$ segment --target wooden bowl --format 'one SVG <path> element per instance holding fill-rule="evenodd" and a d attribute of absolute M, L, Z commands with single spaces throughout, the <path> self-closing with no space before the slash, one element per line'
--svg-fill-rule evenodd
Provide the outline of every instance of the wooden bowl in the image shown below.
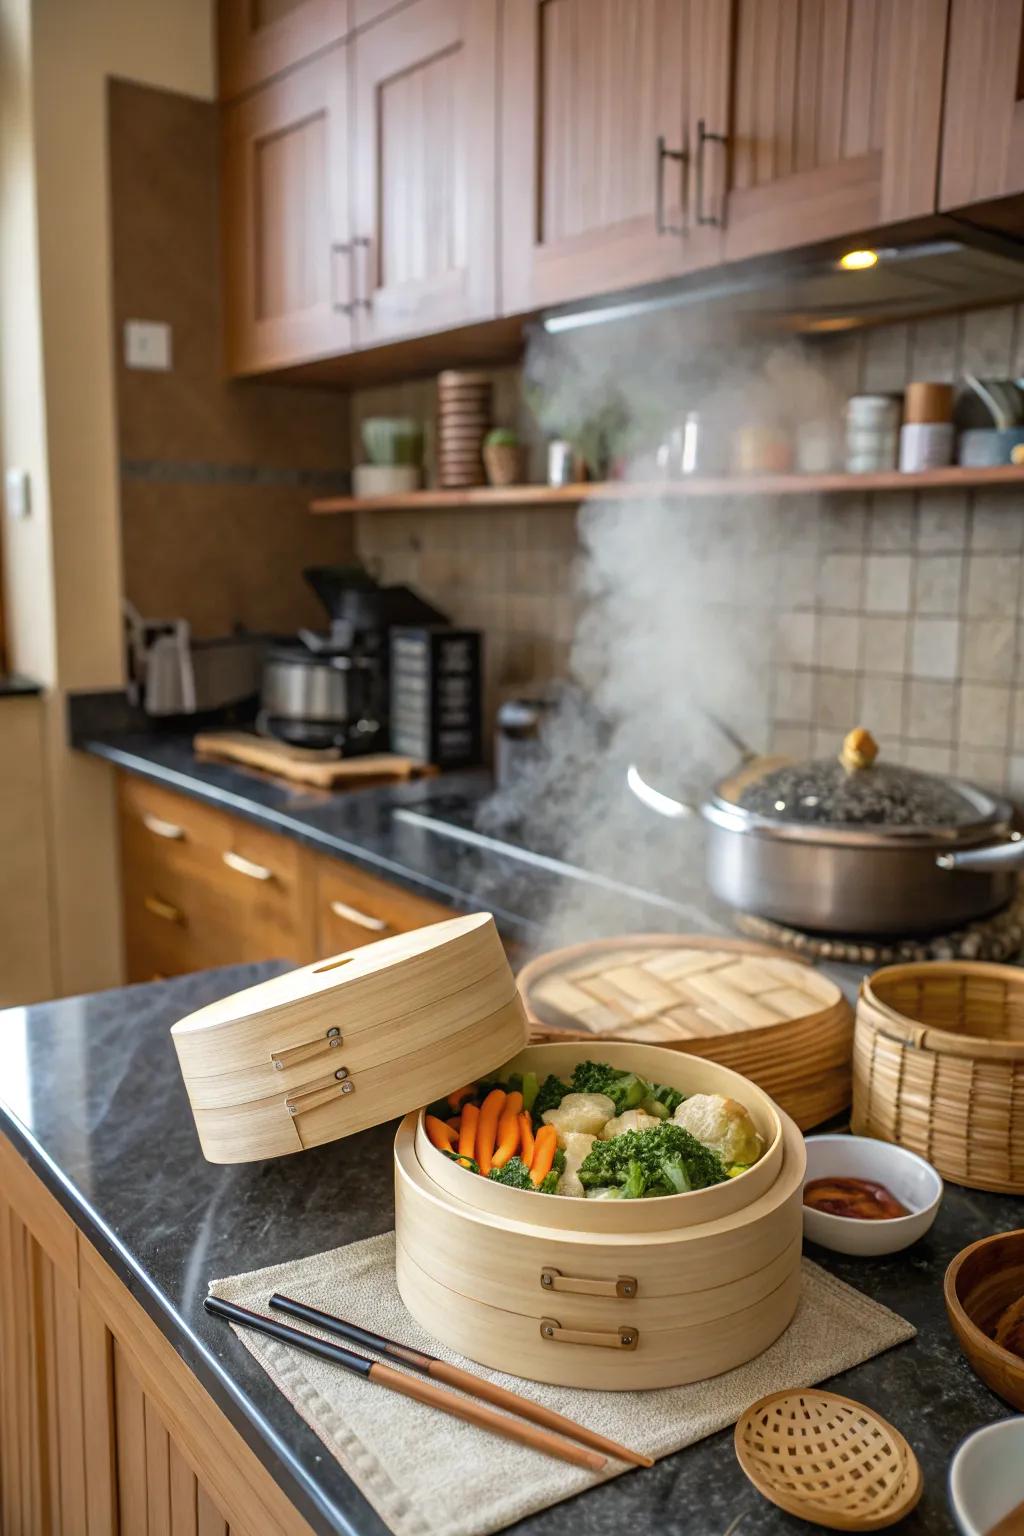
<path fill-rule="evenodd" d="M 835 1393 L 815 1389 L 777 1391 L 757 1401 L 737 1422 L 733 1439 L 742 1471 L 766 1498 L 790 1514 L 832 1530 L 875 1531 L 893 1525 L 916 1506 L 923 1490 L 923 1478 L 917 1457 L 905 1438 L 888 1422 L 865 1405 Z"/>
<path fill-rule="evenodd" d="M 973 1370 L 997 1395 L 1019 1410 L 1024 1410 L 1024 1359 L 995 1342 L 994 1333 L 1000 1316 L 1007 1306 L 1024 1296 L 1024 1229 L 996 1234 L 969 1245 L 954 1257 L 945 1273 L 944 1290 L 947 1313 L 962 1350 Z"/>

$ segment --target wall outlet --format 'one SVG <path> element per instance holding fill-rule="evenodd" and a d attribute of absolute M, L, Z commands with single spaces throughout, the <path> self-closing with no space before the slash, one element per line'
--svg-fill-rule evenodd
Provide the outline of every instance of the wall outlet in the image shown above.
<path fill-rule="evenodd" d="M 31 510 L 31 485 L 28 471 L 21 468 L 11 468 L 5 471 L 4 482 L 4 500 L 8 516 L 13 519 L 23 519 L 29 517 Z"/>
<path fill-rule="evenodd" d="M 128 320 L 125 324 L 124 349 L 126 366 L 135 369 L 166 371 L 171 369 L 171 347 L 172 335 L 170 325 L 162 322 L 135 320 Z"/>

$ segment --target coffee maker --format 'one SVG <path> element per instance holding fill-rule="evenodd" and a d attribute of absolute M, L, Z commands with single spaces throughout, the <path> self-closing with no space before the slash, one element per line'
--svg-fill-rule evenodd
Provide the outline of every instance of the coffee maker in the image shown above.
<path fill-rule="evenodd" d="M 330 621 L 326 633 L 302 628 L 294 639 L 275 643 L 267 648 L 263 668 L 258 729 L 296 747 L 340 749 L 345 756 L 388 750 L 389 731 L 389 632 L 394 625 L 447 623 L 445 616 L 406 586 L 382 586 L 361 566 L 309 567 L 302 574 L 323 603 Z"/>

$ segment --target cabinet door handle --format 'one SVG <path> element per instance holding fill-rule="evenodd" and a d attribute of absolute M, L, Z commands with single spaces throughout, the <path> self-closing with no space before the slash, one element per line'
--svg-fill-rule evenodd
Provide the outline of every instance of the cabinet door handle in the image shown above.
<path fill-rule="evenodd" d="M 370 261 L 371 239 L 366 236 L 355 237 L 352 243 L 353 251 L 362 253 L 361 270 L 361 280 L 355 284 L 356 294 L 354 308 L 369 311 L 373 308 L 370 293 L 372 284 L 371 280 Z"/>
<path fill-rule="evenodd" d="M 142 816 L 143 825 L 154 835 L 169 840 L 185 840 L 185 830 L 179 825 L 166 820 L 148 812 L 144 812 Z"/>
<path fill-rule="evenodd" d="M 153 915 L 165 921 L 181 925 L 186 921 L 181 910 L 172 904 L 156 896 L 146 895 L 143 899 L 143 904 L 146 910 Z"/>
<path fill-rule="evenodd" d="M 367 930 L 380 933 L 387 931 L 392 926 L 387 920 L 367 914 L 352 906 L 340 900 L 330 900 L 329 905 L 330 911 L 336 916 Z"/>
<path fill-rule="evenodd" d="M 696 224 L 723 227 L 724 219 L 718 215 L 704 214 L 704 181 L 705 147 L 708 142 L 716 143 L 725 148 L 728 143 L 728 136 L 721 134 L 709 132 L 704 119 L 699 119 L 697 126 L 696 184 L 695 194 L 696 200 Z"/>
<path fill-rule="evenodd" d="M 655 218 L 656 232 L 659 236 L 665 234 L 688 235 L 688 229 L 685 224 L 680 226 L 670 225 L 665 222 L 664 209 L 664 161 L 669 158 L 684 167 L 681 204 L 685 215 L 688 198 L 688 177 L 689 155 L 685 150 L 672 150 L 667 147 L 664 135 L 659 135 L 656 141 Z"/>
<path fill-rule="evenodd" d="M 345 255 L 349 257 L 350 285 L 351 291 L 351 265 L 352 247 L 350 242 L 332 241 L 329 248 L 330 267 L 329 272 L 329 291 L 331 308 L 336 312 L 351 315 L 355 306 L 351 299 L 347 302 L 338 300 L 336 285 L 336 266 L 335 257 Z"/>
<path fill-rule="evenodd" d="M 265 866 L 261 865 L 231 851 L 227 851 L 222 854 L 223 863 L 232 870 L 249 878 L 264 882 L 273 879 L 273 872 Z"/>

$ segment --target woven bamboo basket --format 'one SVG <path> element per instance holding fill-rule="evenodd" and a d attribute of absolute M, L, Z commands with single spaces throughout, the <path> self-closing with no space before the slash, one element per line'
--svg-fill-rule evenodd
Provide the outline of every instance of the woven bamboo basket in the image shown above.
<path fill-rule="evenodd" d="M 858 1002 L 855 1028 L 852 1130 L 901 1144 L 927 1158 L 947 1180 L 969 1187 L 1004 1193 L 1024 1193 L 1024 971 L 1015 967 L 979 962 L 927 962 L 886 967 L 864 980 Z"/>
<path fill-rule="evenodd" d="M 410 1312 L 436 1338 L 481 1364 L 552 1384 L 614 1390 L 657 1388 L 702 1379 L 739 1366 L 767 1348 L 790 1323 L 799 1297 L 803 1186 L 806 1167 L 804 1141 L 794 1124 L 756 1086 L 716 1063 L 648 1046 L 615 1043 L 603 1047 L 603 1058 L 689 1092 L 718 1092 L 744 1102 L 765 1142 L 765 1156 L 747 1172 L 724 1184 L 685 1194 L 635 1202 L 542 1197 L 472 1176 L 430 1144 L 419 1113 L 406 1116 L 395 1139 L 397 1271 L 398 1290 Z M 507 1064 L 507 1070 L 567 1073 L 589 1053 L 584 1044 L 530 1046 Z"/>
<path fill-rule="evenodd" d="M 718 1061 L 757 1083 L 804 1131 L 845 1110 L 850 1104 L 853 1012 L 837 985 L 810 965 L 763 944 L 715 936 L 644 934 L 597 940 L 543 954 L 519 971 L 518 984 L 530 1020 L 532 1041 L 592 1041 L 595 1049 L 609 1039 L 637 1041 Z"/>

